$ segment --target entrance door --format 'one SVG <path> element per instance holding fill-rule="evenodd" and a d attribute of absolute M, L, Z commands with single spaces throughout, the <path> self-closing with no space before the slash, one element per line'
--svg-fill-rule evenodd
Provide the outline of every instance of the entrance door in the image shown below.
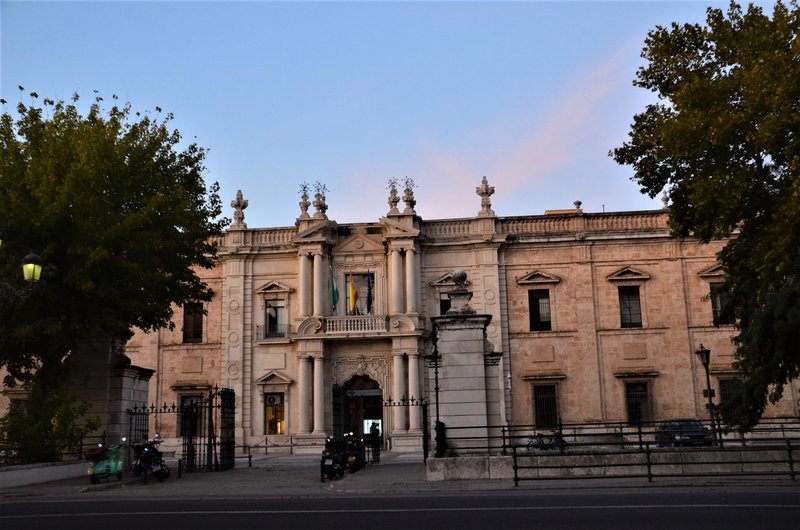
<path fill-rule="evenodd" d="M 377 382 L 365 375 L 360 375 L 352 378 L 342 386 L 339 395 L 333 397 L 341 400 L 342 420 L 342 432 L 334 434 L 352 433 L 357 436 L 363 436 L 374 432 L 372 428 L 373 423 L 381 435 L 383 430 L 383 413 L 382 392 Z"/>

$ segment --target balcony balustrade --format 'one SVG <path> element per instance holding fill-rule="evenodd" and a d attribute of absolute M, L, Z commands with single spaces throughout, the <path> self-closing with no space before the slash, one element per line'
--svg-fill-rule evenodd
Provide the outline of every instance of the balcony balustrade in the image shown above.
<path fill-rule="evenodd" d="M 368 315 L 365 316 L 326 317 L 326 334 L 330 335 L 358 333 L 386 333 L 388 330 L 388 317 L 385 315 Z"/>

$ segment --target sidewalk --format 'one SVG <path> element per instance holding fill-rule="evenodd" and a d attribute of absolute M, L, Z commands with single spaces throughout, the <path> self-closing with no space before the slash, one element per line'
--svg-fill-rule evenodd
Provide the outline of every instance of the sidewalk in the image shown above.
<path fill-rule="evenodd" d="M 660 479 L 650 483 L 643 479 L 614 478 L 602 479 L 541 480 L 522 482 L 516 488 L 512 479 L 446 481 L 428 482 L 421 454 L 384 453 L 380 464 L 372 465 L 338 480 L 321 482 L 318 455 L 282 455 L 254 456 L 251 467 L 247 467 L 247 460 L 237 460 L 235 469 L 221 472 L 205 472 L 185 473 L 178 479 L 176 466 L 172 466 L 172 476 L 160 483 L 151 477 L 146 485 L 142 478 L 136 478 L 128 471 L 122 481 L 112 478 L 97 485 L 90 485 L 88 476 L 12 488 L 0 488 L 0 503 L 27 500 L 65 498 L 99 499 L 112 497 L 199 498 L 228 497 L 247 498 L 271 496 L 312 497 L 339 495 L 412 494 L 423 492 L 437 494 L 502 490 L 508 493 L 536 490 L 544 493 L 577 490 L 629 488 L 679 488 L 694 487 L 717 488 L 800 488 L 800 481 L 793 481 L 787 477 L 724 477 Z"/>

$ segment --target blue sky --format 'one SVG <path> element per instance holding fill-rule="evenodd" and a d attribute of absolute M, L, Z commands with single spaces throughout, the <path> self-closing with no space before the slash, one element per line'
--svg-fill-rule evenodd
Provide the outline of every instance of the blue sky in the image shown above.
<path fill-rule="evenodd" d="M 501 216 L 540 214 L 549 209 L 570 208 L 578 198 L 587 212 L 661 208 L 661 201 L 641 195 L 628 167 L 618 167 L 606 153 L 624 141 L 632 119 L 654 96 L 632 85 L 646 33 L 657 25 L 704 21 L 707 6 L 726 8 L 728 2 L 261 2 L 152 2 L 18 2 L 0 1 L 0 95 L 13 104 L 35 90 L 42 97 L 65 99 L 77 92 L 88 102 L 96 89 L 108 102 L 114 93 L 140 111 L 160 107 L 176 116 L 173 124 L 186 138 L 208 149 L 206 181 L 219 181 L 226 216 L 238 188 L 249 201 L 245 221 L 249 227 L 290 226 L 299 214 L 299 184 L 321 182 L 327 187 L 328 216 L 340 222 L 373 222 L 387 213 L 387 179 L 408 177 L 415 180 L 416 212 L 425 219 L 475 216 L 481 205 L 475 190 L 484 174 L 495 188 L 492 208 Z"/>

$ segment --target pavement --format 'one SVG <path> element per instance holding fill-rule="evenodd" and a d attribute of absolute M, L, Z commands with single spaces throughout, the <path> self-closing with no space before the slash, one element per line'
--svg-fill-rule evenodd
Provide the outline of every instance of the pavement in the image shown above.
<path fill-rule="evenodd" d="M 462 480 L 458 481 L 428 481 L 421 453 L 383 453 L 379 464 L 370 465 L 354 474 L 346 474 L 342 479 L 320 481 L 319 455 L 254 455 L 251 468 L 244 459 L 237 459 L 235 468 L 227 471 L 183 473 L 178 478 L 177 467 L 173 464 L 171 476 L 161 483 L 151 477 L 146 484 L 142 477 L 137 478 L 128 470 L 121 481 L 113 477 L 96 485 L 91 485 L 87 476 L 11 488 L 0 488 L 0 503 L 42 499 L 84 499 L 157 497 L 161 499 L 174 498 L 222 498 L 305 497 L 347 495 L 376 495 L 452 494 L 460 492 L 481 492 L 502 491 L 509 493 L 536 490 L 543 492 L 562 492 L 576 490 L 632 488 L 789 488 L 800 490 L 800 480 L 792 481 L 788 476 L 762 477 L 704 477 L 660 479 L 648 484 L 646 479 L 636 478 L 545 480 L 522 482 L 516 488 L 513 479 Z"/>

